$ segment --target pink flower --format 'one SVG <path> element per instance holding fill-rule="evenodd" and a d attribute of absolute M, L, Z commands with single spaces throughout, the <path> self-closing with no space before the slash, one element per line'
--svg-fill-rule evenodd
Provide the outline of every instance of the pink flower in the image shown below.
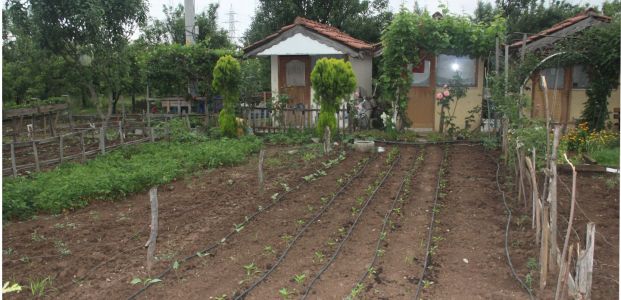
<path fill-rule="evenodd" d="M 443 86 L 446 90 L 448 87 L 448 85 L 446 84 Z"/>
<path fill-rule="evenodd" d="M 444 97 L 444 95 L 440 92 L 436 94 L 436 99 L 438 100 L 442 100 Z"/>
<path fill-rule="evenodd" d="M 449 91 L 447 90 L 446 89 L 443 93 L 444 96 L 447 97 L 450 95 Z"/>

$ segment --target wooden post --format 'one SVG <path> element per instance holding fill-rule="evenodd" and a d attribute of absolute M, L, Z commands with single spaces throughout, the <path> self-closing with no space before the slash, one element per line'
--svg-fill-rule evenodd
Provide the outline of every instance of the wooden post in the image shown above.
<path fill-rule="evenodd" d="M 15 151 L 15 147 L 14 143 L 12 143 L 10 144 L 11 158 L 11 165 L 14 178 L 15 177 L 17 177 L 16 160 Z"/>
<path fill-rule="evenodd" d="M 558 148 L 561 128 L 557 125 L 554 130 L 554 136 L 552 150 L 550 157 L 550 177 L 548 187 L 548 196 L 547 200 L 550 205 L 550 227 L 551 225 L 550 241 L 551 253 L 553 257 L 551 266 L 555 266 L 557 261 L 558 254 L 557 251 L 558 247 L 557 240 L 558 225 L 557 220 L 558 220 L 557 182 L 557 166 Z"/>
<path fill-rule="evenodd" d="M 150 127 L 149 130 L 150 130 L 149 134 L 150 136 L 151 142 L 155 142 L 155 131 L 153 127 Z"/>
<path fill-rule="evenodd" d="M 71 131 L 74 131 L 74 123 L 72 114 L 71 109 L 68 109 L 68 116 L 70 128 Z"/>
<path fill-rule="evenodd" d="M 593 268 L 595 236 L 595 223 L 590 222 L 587 223 L 586 238 L 586 247 L 583 251 L 578 247 L 577 261 L 576 264 L 576 283 L 577 291 L 583 297 L 581 298 L 587 300 L 591 298 L 591 292 Z"/>
<path fill-rule="evenodd" d="M 147 272 L 150 274 L 153 265 L 154 255 L 156 247 L 156 243 L 158 231 L 158 206 L 157 191 L 157 187 L 152 187 L 149 192 L 151 208 L 151 224 L 150 228 L 151 230 L 149 239 L 145 245 L 145 247 L 148 247 L 147 252 L 147 262 L 146 264 L 147 268 Z"/>
<path fill-rule="evenodd" d="M 574 166 L 568 159 L 566 154 L 564 154 L 564 158 L 569 165 L 572 169 L 572 188 L 570 209 L 570 213 L 568 221 L 568 225 L 565 238 L 560 261 L 561 265 L 558 279 L 557 284 L 555 296 L 555 300 L 561 299 L 562 291 L 566 285 L 567 280 L 566 279 L 569 267 L 569 263 L 567 261 L 567 249 L 569 242 L 571 232 L 573 223 L 575 205 L 576 199 L 575 201 L 576 187 L 577 173 Z M 555 126 L 555 144 L 557 144 L 557 131 L 560 131 L 560 126 Z"/>
<path fill-rule="evenodd" d="M 259 154 L 258 171 L 259 190 L 260 194 L 263 194 L 264 190 L 264 186 L 263 167 L 264 158 L 265 154 L 265 150 L 261 149 Z"/>
<path fill-rule="evenodd" d="M 550 115 L 549 104 L 547 92 L 548 91 L 547 86 L 546 78 L 542 75 L 540 78 L 543 89 L 544 99 L 544 106 L 546 117 L 546 149 L 545 156 L 549 163 L 550 153 L 550 124 L 551 120 Z"/>
<path fill-rule="evenodd" d="M 568 284 L 569 286 L 568 280 L 570 276 L 570 272 L 569 271 L 571 263 L 573 251 L 573 245 L 574 244 L 570 245 L 568 254 L 566 260 L 562 261 L 561 270 L 559 277 L 560 279 L 561 277 L 560 295 L 559 299 L 565 299 L 566 291 L 568 288 Z"/>
<path fill-rule="evenodd" d="M 47 136 L 47 114 L 44 113 L 43 116 L 43 130 L 44 138 L 48 137 Z"/>
<path fill-rule="evenodd" d="M 102 126 L 100 129 L 99 140 L 99 147 L 101 154 L 105 154 L 105 136 L 106 132 L 105 127 Z"/>
<path fill-rule="evenodd" d="M 37 145 L 37 141 L 32 141 L 33 155 L 34 155 L 36 171 L 39 172 L 40 170 L 40 164 L 38 154 Z"/>
<path fill-rule="evenodd" d="M 120 121 L 118 122 L 119 128 L 118 128 L 120 139 L 121 144 L 124 144 L 124 136 L 123 125 L 123 121 Z"/>
<path fill-rule="evenodd" d="M 549 256 L 549 237 L 550 233 L 549 218 L 549 209 L 548 205 L 543 205 L 542 226 L 542 236 L 540 252 L 540 257 L 539 261 L 540 265 L 540 294 L 542 294 L 545 288 L 547 283 L 547 279 Z"/>
<path fill-rule="evenodd" d="M 147 110 L 146 114 L 147 118 L 147 127 L 151 128 L 151 115 L 150 102 L 148 98 L 147 99 Z M 148 92 L 148 87 L 147 90 Z"/>
<path fill-rule="evenodd" d="M 82 157 L 82 162 L 85 162 L 86 160 L 85 146 L 84 139 L 84 131 L 81 131 L 80 134 L 80 146 Z"/>
<path fill-rule="evenodd" d="M 522 62 L 523 62 L 525 58 L 526 48 L 525 50 L 527 35 L 526 33 L 523 33 L 522 41 L 522 45 L 520 53 L 520 58 Z"/>
<path fill-rule="evenodd" d="M 541 226 L 541 218 L 540 201 L 538 197 L 538 189 L 536 177 L 535 165 L 531 162 L 530 158 L 526 157 L 525 160 L 530 173 L 532 190 L 532 195 L 533 211 L 532 215 L 533 223 L 533 228 L 536 228 L 536 243 L 538 246 L 540 242 Z"/>
<path fill-rule="evenodd" d="M 62 164 L 64 159 L 64 147 L 63 134 L 59 135 L 59 163 Z"/>
<path fill-rule="evenodd" d="M 331 136 L 330 127 L 328 126 L 327 125 L 324 131 L 324 146 L 323 144 L 324 151 L 324 155 L 328 155 L 330 151 L 330 140 Z"/>
<path fill-rule="evenodd" d="M 508 91 L 508 87 L 509 67 L 509 48 L 508 41 L 505 45 L 504 58 L 504 72 L 505 92 L 505 96 L 507 95 Z"/>

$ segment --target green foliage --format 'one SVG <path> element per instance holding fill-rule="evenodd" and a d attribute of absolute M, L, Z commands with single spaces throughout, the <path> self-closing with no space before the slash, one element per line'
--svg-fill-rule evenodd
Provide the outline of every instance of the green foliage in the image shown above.
<path fill-rule="evenodd" d="M 242 102 L 252 105 L 256 105 L 263 100 L 259 95 L 260 92 L 271 90 L 270 81 L 270 63 L 269 59 L 263 58 L 249 58 L 243 60 L 241 63 L 241 80 L 240 91 Z"/>
<path fill-rule="evenodd" d="M 444 86 L 444 91 L 439 91 L 436 95 L 437 105 L 441 105 L 440 122 L 440 132 L 444 132 L 444 130 L 451 136 L 455 135 L 457 131 L 457 125 L 454 123 L 456 107 L 457 109 L 458 100 L 466 96 L 467 88 L 458 74 L 456 74 L 449 84 Z M 451 105 L 453 109 L 451 113 Z"/>
<path fill-rule="evenodd" d="M 343 99 L 345 99 L 354 92 L 356 85 L 356 79 L 350 62 L 346 62 L 342 59 L 326 58 L 321 58 L 316 63 L 311 75 L 311 80 L 315 93 L 315 101 L 320 104 L 320 109 L 319 118 L 317 126 L 317 132 L 321 138 L 326 126 L 330 127 L 332 133 L 336 133 L 336 119 L 335 114 L 339 108 Z"/>
<path fill-rule="evenodd" d="M 410 88 L 411 78 L 408 66 L 417 65 L 420 61 L 420 56 L 424 54 L 448 54 L 462 56 L 466 55 L 474 57 L 485 56 L 494 48 L 496 36 L 505 32 L 505 23 L 503 18 L 498 17 L 489 23 L 475 23 L 466 17 L 449 14 L 448 9 L 444 6 L 441 12 L 445 15 L 441 18 L 434 18 L 425 11 L 419 14 L 410 12 L 404 8 L 397 14 L 392 22 L 382 35 L 382 43 L 384 47 L 382 59 L 382 74 L 380 78 L 383 87 L 382 94 L 386 101 L 391 102 L 393 111 L 397 110 L 399 116 L 404 117 L 407 106 L 407 94 Z"/>
<path fill-rule="evenodd" d="M 219 122 L 222 133 L 226 136 L 233 137 L 237 135 L 237 124 L 235 120 L 235 109 L 239 101 L 241 77 L 241 68 L 239 63 L 236 59 L 229 55 L 225 55 L 219 59 L 213 71 L 213 80 L 212 85 L 215 91 L 223 96 L 223 108 L 220 114 Z"/>
<path fill-rule="evenodd" d="M 105 200 L 118 199 L 132 193 L 143 191 L 152 186 L 167 183 L 182 175 L 201 168 L 213 168 L 240 163 L 245 160 L 247 155 L 260 149 L 261 141 L 254 137 L 245 137 L 238 140 L 227 139 L 189 144 L 160 142 L 135 146 L 115 151 L 82 164 L 72 163 L 64 164 L 52 171 L 37 173 L 28 178 L 22 177 L 3 180 L 3 217 L 7 219 L 30 216 L 38 212 L 60 213 L 64 210 L 82 207 L 94 200 Z"/>
<path fill-rule="evenodd" d="M 620 147 L 614 147 L 612 148 L 606 148 L 594 150 L 588 153 L 592 158 L 597 161 L 598 164 L 610 167 L 619 168 L 619 159 Z"/>
<path fill-rule="evenodd" d="M 309 19 L 334 26 L 356 38 L 370 42 L 378 42 L 383 28 L 389 23 L 392 17 L 388 0 L 337 0 L 314 0 L 306 1 L 282 0 L 259 0 L 256 12 L 249 29 L 244 34 L 244 44 L 248 45 L 261 39 L 277 31 L 282 27 L 292 23 L 297 16 L 302 16 Z"/>
<path fill-rule="evenodd" d="M 300 130 L 290 129 L 285 132 L 273 133 L 263 136 L 263 138 L 267 143 L 272 144 L 292 145 L 305 144 L 310 142 L 313 135 L 312 131 L 304 130 Z"/>

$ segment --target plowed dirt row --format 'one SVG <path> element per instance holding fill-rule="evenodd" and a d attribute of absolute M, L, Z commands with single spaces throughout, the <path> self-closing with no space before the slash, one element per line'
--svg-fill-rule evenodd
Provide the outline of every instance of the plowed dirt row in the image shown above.
<path fill-rule="evenodd" d="M 416 149 L 412 147 L 402 147 L 401 152 L 401 158 L 397 167 L 387 179 L 365 211 L 361 220 L 355 228 L 351 236 L 342 249 L 338 257 L 322 276 L 313 288 L 309 298 L 314 299 L 323 299 L 342 298 L 348 295 L 354 285 L 369 265 L 371 259 L 374 255 L 377 241 L 382 227 L 385 214 L 389 210 L 400 185 L 412 167 L 417 155 Z"/>
<path fill-rule="evenodd" d="M 512 278 L 504 253 L 504 226 L 506 219 L 503 203 L 497 191 L 495 178 L 496 164 L 487 157 L 480 146 L 456 145 L 450 148 L 447 180 L 448 194 L 441 201 L 442 205 L 437 220 L 437 226 L 434 230 L 434 236 L 439 239 L 437 252 L 432 256 L 432 266 L 430 279 L 433 283 L 422 294 L 424 299 L 528 299 L 528 295 L 520 287 L 516 280 Z"/>
<path fill-rule="evenodd" d="M 146 278 L 144 244 L 148 237 L 150 212 L 147 193 L 132 196 L 120 202 L 96 202 L 83 209 L 61 215 L 40 216 L 32 220 L 8 223 L 3 225 L 3 278 L 27 285 L 29 281 L 50 277 L 54 282 L 45 294 L 68 299 L 101 299 L 106 298 L 121 299 L 129 296 L 140 287 L 128 284 L 135 277 Z M 286 154 L 289 148 L 273 147 L 268 149 L 266 157 L 266 191 L 264 196 L 259 196 L 256 181 L 256 157 L 241 166 L 202 171 L 191 177 L 161 187 L 158 196 L 160 204 L 159 213 L 160 223 L 156 256 L 157 260 L 152 273 L 157 274 L 177 259 L 200 250 L 231 231 L 233 224 L 242 222 L 244 217 L 256 211 L 259 205 L 265 206 L 271 202 L 270 196 L 274 193 L 283 191 L 282 182 L 292 187 L 303 181 L 301 177 L 309 174 L 322 167 L 321 163 L 327 159 L 322 157 L 310 162 L 303 160 L 300 154 L 294 155 Z M 314 182 L 312 190 L 320 189 L 323 181 L 334 181 L 343 173 L 355 165 L 362 156 L 352 153 L 339 166 L 327 171 L 328 175 Z M 26 293 L 12 294 L 9 298 L 26 298 L 30 294 Z M 64 248 L 71 252 L 63 256 L 58 253 Z"/>
<path fill-rule="evenodd" d="M 394 215 L 393 219 L 396 225 L 394 230 L 389 231 L 383 248 L 385 252 L 379 259 L 376 268 L 377 274 L 365 282 L 363 299 L 410 299 L 414 294 L 423 265 L 430 215 L 435 193 L 435 186 L 443 152 L 441 147 L 427 147 L 425 150 L 423 163 L 415 174 L 411 183 L 411 190 L 401 209 L 403 216 Z"/>

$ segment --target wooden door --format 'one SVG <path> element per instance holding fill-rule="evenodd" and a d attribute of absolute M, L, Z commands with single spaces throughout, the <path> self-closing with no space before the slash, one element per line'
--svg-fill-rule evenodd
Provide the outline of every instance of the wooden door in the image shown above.
<path fill-rule="evenodd" d="M 310 56 L 279 56 L 279 93 L 283 93 L 289 95 L 289 104 L 294 105 L 299 103 L 304 104 L 305 108 L 310 108 L 311 101 L 310 96 L 310 68 L 311 63 Z"/>
<path fill-rule="evenodd" d="M 435 67 L 436 61 L 434 56 L 427 56 L 422 59 L 420 65 L 412 67 L 413 77 L 413 82 L 408 94 L 408 105 L 406 114 L 411 123 L 410 127 L 416 130 L 425 131 L 433 131 L 435 119 L 435 108 L 436 104 L 434 99 L 435 75 Z"/>
<path fill-rule="evenodd" d="M 546 77 L 546 80 L 548 88 L 547 96 L 552 122 L 558 123 L 567 124 L 569 116 L 569 101 L 572 85 L 572 79 L 571 68 L 562 68 L 563 78 L 560 78 L 561 82 L 557 82 L 556 88 L 554 82 L 555 78 L 550 78 Z M 531 113 L 532 117 L 536 118 L 545 119 L 546 115 L 545 108 L 545 101 L 544 92 L 540 78 L 541 73 L 537 73 L 533 78 L 533 86 L 532 95 L 533 103 Z"/>

